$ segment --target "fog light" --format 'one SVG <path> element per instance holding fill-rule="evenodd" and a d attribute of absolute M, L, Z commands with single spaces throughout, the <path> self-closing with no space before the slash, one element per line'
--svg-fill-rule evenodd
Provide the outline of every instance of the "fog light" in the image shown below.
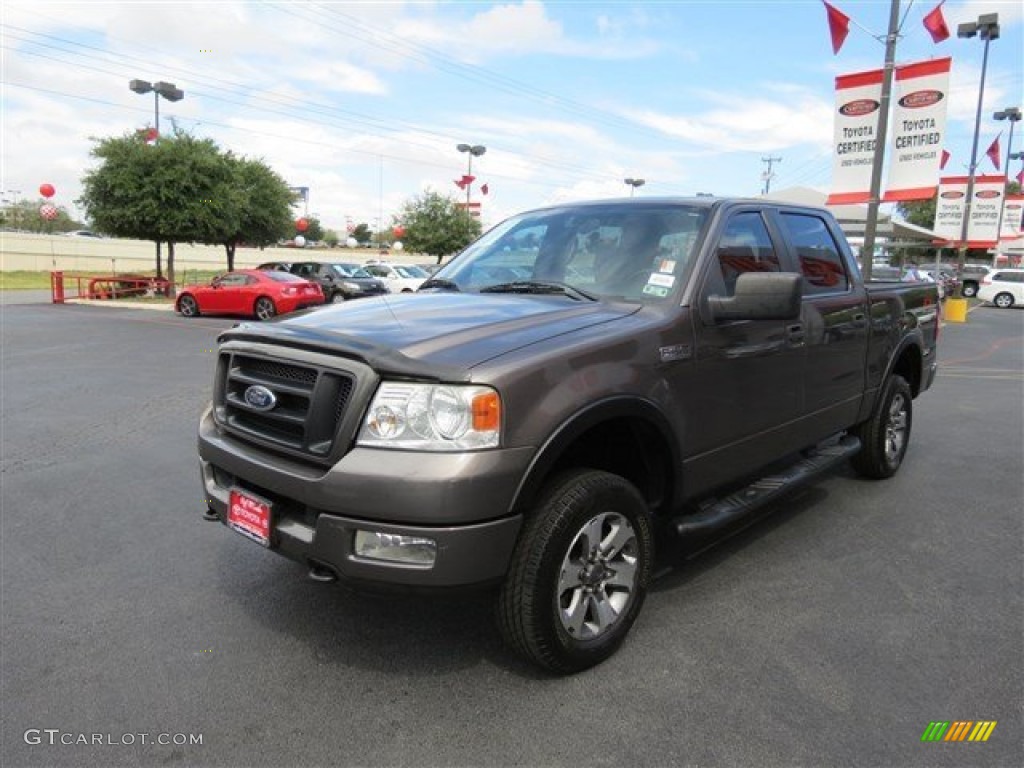
<path fill-rule="evenodd" d="M 432 566 L 436 558 L 437 545 L 433 539 L 370 531 L 356 530 L 354 552 L 356 556 L 369 559 L 424 566 Z"/>

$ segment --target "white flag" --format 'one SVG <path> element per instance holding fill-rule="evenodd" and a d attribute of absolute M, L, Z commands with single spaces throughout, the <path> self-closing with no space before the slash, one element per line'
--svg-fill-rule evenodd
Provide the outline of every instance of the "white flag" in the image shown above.
<path fill-rule="evenodd" d="M 891 153 L 889 157 L 888 180 L 882 201 L 893 202 L 934 198 L 939 179 L 946 123 L 951 57 L 897 67 L 890 137 Z"/>
<path fill-rule="evenodd" d="M 834 132 L 832 190 L 825 204 L 847 204 L 867 202 L 870 197 L 871 175 L 877 136 L 883 74 L 882 69 L 836 77 L 836 109 Z"/>

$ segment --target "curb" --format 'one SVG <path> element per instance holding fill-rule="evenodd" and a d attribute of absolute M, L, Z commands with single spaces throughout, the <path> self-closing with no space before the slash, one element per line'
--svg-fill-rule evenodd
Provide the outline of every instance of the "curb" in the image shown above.
<path fill-rule="evenodd" d="M 73 299 L 66 299 L 64 303 L 69 305 L 92 306 L 97 306 L 115 308 L 152 310 L 161 311 L 174 311 L 174 304 L 166 304 L 135 302 L 115 300 Z"/>

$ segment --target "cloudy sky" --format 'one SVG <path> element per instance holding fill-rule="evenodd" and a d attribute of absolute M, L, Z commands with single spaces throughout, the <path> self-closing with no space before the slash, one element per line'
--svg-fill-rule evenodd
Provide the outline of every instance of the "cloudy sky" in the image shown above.
<path fill-rule="evenodd" d="M 183 101 L 160 103 L 161 129 L 176 125 L 236 153 L 265 160 L 293 185 L 310 187 L 309 211 L 340 231 L 349 222 L 389 225 L 403 202 L 429 188 L 463 198 L 454 181 L 466 173 L 468 156 L 455 150 L 458 143 L 485 145 L 487 154 L 474 160 L 474 201 L 482 201 L 486 225 L 520 210 L 559 200 L 627 195 L 626 176 L 647 180 L 638 195 L 755 195 L 763 189 L 766 157 L 774 157 L 772 190 L 797 185 L 829 190 L 835 76 L 882 67 L 890 0 L 832 2 L 853 20 L 841 53 L 833 56 L 823 4 L 817 0 L 733 0 L 656 2 L 250 2 L 63 2 L 2 0 L 2 192 L 32 197 L 43 182 L 57 186 L 56 201 L 73 209 L 94 137 L 119 135 L 153 124 L 154 98 L 129 91 L 129 79 L 172 82 L 186 93 Z M 1005 155 L 1007 123 L 991 120 L 991 112 L 1024 102 L 1024 5 L 1019 0 L 947 1 L 942 8 L 954 37 L 935 45 L 921 23 L 939 0 L 903 1 L 898 63 L 953 56 L 947 172 L 967 172 L 984 46 L 978 39 L 956 39 L 956 24 L 998 12 L 1002 36 L 990 45 L 979 156 L 1002 128 Z M 1017 125 L 1016 147 L 1024 150 L 1024 126 Z"/>

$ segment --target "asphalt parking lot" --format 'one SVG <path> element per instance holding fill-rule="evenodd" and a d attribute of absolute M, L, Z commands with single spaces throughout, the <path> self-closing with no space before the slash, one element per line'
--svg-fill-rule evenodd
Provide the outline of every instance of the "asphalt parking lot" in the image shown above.
<path fill-rule="evenodd" d="M 490 595 L 435 598 L 360 595 L 307 581 L 303 569 L 202 518 L 194 430 L 210 392 L 216 334 L 234 322 L 137 310 L 8 303 L 2 309 L 2 481 L 0 617 L 2 621 L 2 765 L 403 766 L 998 766 L 1024 763 L 1024 584 L 1024 310 L 976 309 L 964 325 L 946 325 L 940 341 L 941 375 L 916 406 L 911 452 L 897 477 L 875 484 L 840 470 L 782 504 L 756 526 L 660 577 L 628 642 L 609 663 L 563 680 L 539 674 L 504 651 L 491 621 Z M 925 727 L 934 721 L 998 721 L 986 743 L 922 743 Z"/>

